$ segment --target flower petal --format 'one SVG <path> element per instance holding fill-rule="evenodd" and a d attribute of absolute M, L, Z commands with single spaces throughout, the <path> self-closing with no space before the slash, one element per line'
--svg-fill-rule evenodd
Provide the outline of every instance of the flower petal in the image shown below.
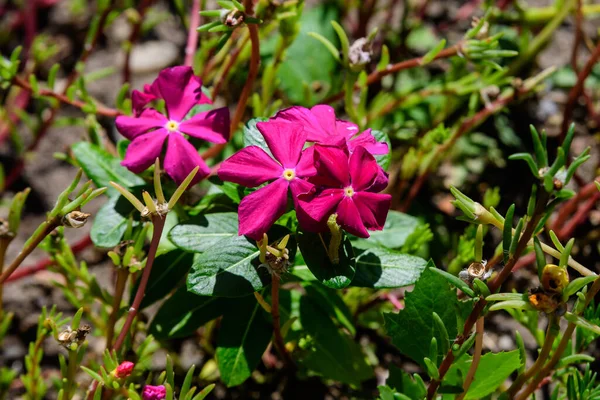
<path fill-rule="evenodd" d="M 135 173 L 141 173 L 154 163 L 156 158 L 160 156 L 164 142 L 168 135 L 166 129 L 161 128 L 139 136 L 134 139 L 130 144 L 127 149 L 124 159 L 121 164 L 130 170 Z"/>
<path fill-rule="evenodd" d="M 299 161 L 295 168 L 296 176 L 301 177 L 311 177 L 317 174 L 317 170 L 315 166 L 314 155 L 314 145 L 303 150 Z"/>
<path fill-rule="evenodd" d="M 145 89 L 143 92 L 137 90 L 133 90 L 132 95 L 132 108 L 135 113 L 135 115 L 139 115 L 147 104 L 153 100 L 154 100 L 158 97 L 152 93 L 148 93 Z"/>
<path fill-rule="evenodd" d="M 363 223 L 358 209 L 352 199 L 348 197 L 344 197 L 337 208 L 337 223 L 346 231 L 358 237 L 367 238 L 370 236 Z"/>
<path fill-rule="evenodd" d="M 365 192 L 356 192 L 352 198 L 358 210 L 365 227 L 370 230 L 382 230 L 384 226 L 391 203 L 391 195 L 387 194 L 380 194 Z"/>
<path fill-rule="evenodd" d="M 306 195 L 300 195 L 297 197 L 298 201 L 298 207 L 302 208 L 303 211 L 314 220 L 322 222 L 331 215 L 336 207 L 344 197 L 344 193 L 342 189 L 326 189 L 317 195 L 308 194 Z"/>
<path fill-rule="evenodd" d="M 321 126 L 318 120 L 309 109 L 298 106 L 294 106 L 280 111 L 275 115 L 275 120 L 284 120 L 303 127 L 307 136 L 307 140 L 313 142 L 319 142 L 326 139 L 328 135 L 326 131 Z"/>
<path fill-rule="evenodd" d="M 315 186 L 309 182 L 303 179 L 295 178 L 290 181 L 290 187 L 292 194 L 293 200 L 296 205 L 298 200 L 297 200 L 299 196 L 304 195 L 310 194 L 315 191 Z"/>
<path fill-rule="evenodd" d="M 187 141 L 183 136 L 177 133 L 170 133 L 168 139 L 166 155 L 164 161 L 164 166 L 167 173 L 176 183 L 180 184 L 196 166 L 200 167 L 191 184 L 192 185 L 196 183 L 205 177 L 210 173 L 210 169 L 206 164 L 192 144 Z"/>
<path fill-rule="evenodd" d="M 386 189 L 389 183 L 388 173 L 386 172 L 380 167 L 377 176 L 372 185 L 365 189 L 363 190 L 374 193 L 378 193 Z"/>
<path fill-rule="evenodd" d="M 117 117 L 115 122 L 117 130 L 124 136 L 129 139 L 132 140 L 139 136 L 154 128 L 162 128 L 168 121 L 164 115 L 153 109 L 145 109 L 140 115 L 139 117 L 119 116 Z"/>
<path fill-rule="evenodd" d="M 355 191 L 363 191 L 371 186 L 378 176 L 380 168 L 372 155 L 363 147 L 358 146 L 350 157 L 349 164 L 349 169 L 352 180 L 352 186 Z"/>
<path fill-rule="evenodd" d="M 177 66 L 162 70 L 155 82 L 157 88 L 161 96 L 165 101 L 166 108 L 170 119 L 180 121 L 184 118 L 191 108 L 208 100 L 206 96 L 203 97 L 200 79 L 194 75 L 192 68 L 187 66 Z"/>
<path fill-rule="evenodd" d="M 218 175 L 221 180 L 237 183 L 247 187 L 255 187 L 267 181 L 279 178 L 283 172 L 283 168 L 258 146 L 248 146 L 233 155 L 222 163 L 218 171 Z"/>
<path fill-rule="evenodd" d="M 327 135 L 337 135 L 336 122 L 335 111 L 332 107 L 328 105 L 321 104 L 315 106 L 311 108 L 311 112 L 317 120 L 323 132 Z"/>
<path fill-rule="evenodd" d="M 300 158 L 303 146 L 306 142 L 306 134 L 301 125 L 291 124 L 275 120 L 271 120 L 266 122 L 259 122 L 256 126 L 263 136 L 274 157 L 286 168 L 295 168 Z"/>
<path fill-rule="evenodd" d="M 191 118 L 180 123 L 179 128 L 180 131 L 193 137 L 215 143 L 226 143 L 229 137 L 229 124 L 230 126 L 229 110 L 226 106 L 218 109 L 202 112 L 195 115 Z"/>
<path fill-rule="evenodd" d="M 340 148 L 336 146 L 328 146 L 317 144 L 315 146 L 315 164 L 317 171 L 317 175 L 310 180 L 318 185 L 341 188 L 348 186 L 350 183 L 350 178 L 348 166 L 348 157 L 346 149 Z"/>
<path fill-rule="evenodd" d="M 371 134 L 371 128 L 363 132 L 357 136 L 349 140 L 348 144 L 350 152 L 354 152 L 355 149 L 359 146 L 363 147 L 371 154 L 376 155 L 380 155 L 387 154 L 389 150 L 387 143 L 383 142 L 377 142 L 375 137 Z"/>
<path fill-rule="evenodd" d="M 355 124 L 349 121 L 343 120 L 336 120 L 336 129 L 337 135 L 343 136 L 344 138 L 349 139 L 351 138 L 359 132 L 359 127 Z"/>
<path fill-rule="evenodd" d="M 239 207 L 239 235 L 246 235 L 255 240 L 260 240 L 263 236 L 280 216 L 286 211 L 287 204 L 288 182 L 282 178 L 275 181 L 243 198 Z"/>

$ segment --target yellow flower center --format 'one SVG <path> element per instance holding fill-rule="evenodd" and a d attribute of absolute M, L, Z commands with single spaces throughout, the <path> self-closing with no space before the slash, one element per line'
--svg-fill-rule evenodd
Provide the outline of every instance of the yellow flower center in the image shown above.
<path fill-rule="evenodd" d="M 169 132 L 174 132 L 178 130 L 179 124 L 178 122 L 172 120 L 166 123 L 165 127 Z"/>
<path fill-rule="evenodd" d="M 354 194 L 354 189 L 350 186 L 349 186 L 344 189 L 344 194 L 348 197 L 352 197 Z"/>
<path fill-rule="evenodd" d="M 292 169 L 285 169 L 282 174 L 283 178 L 289 181 L 293 180 L 295 177 L 295 171 Z"/>

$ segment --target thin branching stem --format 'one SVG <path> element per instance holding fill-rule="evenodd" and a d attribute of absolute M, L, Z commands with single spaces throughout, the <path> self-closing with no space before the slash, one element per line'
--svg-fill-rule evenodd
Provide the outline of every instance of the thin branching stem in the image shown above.
<path fill-rule="evenodd" d="M 115 326 L 118 316 L 122 299 L 126 284 L 128 276 L 129 275 L 127 269 L 123 268 L 119 268 L 117 272 L 117 277 L 115 285 L 115 291 L 113 299 L 112 308 L 107 324 L 106 345 L 107 349 L 111 349 L 114 334 L 114 330 Z"/>
<path fill-rule="evenodd" d="M 146 264 L 143 270 L 141 279 L 135 297 L 127 315 L 126 320 L 112 349 L 113 350 L 118 351 L 122 346 L 132 325 L 133 321 L 137 315 L 139 308 L 144 297 L 146 288 L 148 283 L 153 264 L 164 227 L 166 221 L 164 217 L 157 215 L 152 216 L 153 230 L 153 234 L 147 258 Z"/>
<path fill-rule="evenodd" d="M 465 378 L 463 386 L 463 393 L 458 396 L 456 400 L 462 400 L 466 395 L 474 379 L 475 374 L 477 370 L 481 358 L 483 345 L 484 325 L 484 318 L 480 317 L 476 323 L 476 337 L 473 358 L 468 372 Z"/>
<path fill-rule="evenodd" d="M 36 232 L 35 236 L 31 237 L 25 244 L 23 248 L 11 264 L 4 270 L 0 276 L 0 285 L 2 285 L 21 264 L 26 258 L 39 244 L 39 243 L 57 227 L 59 226 L 59 222 L 57 218 L 52 219 L 44 222 L 44 226 Z"/>

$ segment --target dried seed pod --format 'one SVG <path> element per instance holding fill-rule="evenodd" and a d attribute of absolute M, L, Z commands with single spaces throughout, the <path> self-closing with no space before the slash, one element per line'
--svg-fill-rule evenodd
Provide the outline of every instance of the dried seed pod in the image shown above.
<path fill-rule="evenodd" d="M 547 264 L 544 268 L 542 272 L 542 277 L 541 281 L 543 289 L 548 292 L 552 293 L 561 294 L 566 287 L 569 283 L 569 277 L 566 268 L 561 267 L 553 264 Z"/>
<path fill-rule="evenodd" d="M 358 38 L 350 47 L 348 56 L 351 66 L 356 67 L 361 67 L 367 64 L 371 61 L 372 55 L 372 45 L 371 41 L 366 38 Z"/>
<path fill-rule="evenodd" d="M 486 267 L 487 261 L 483 261 L 481 262 L 475 262 L 471 263 L 467 269 L 463 270 L 459 273 L 459 278 L 464 281 L 470 284 L 477 278 L 483 281 L 487 279 L 491 276 L 492 270 L 488 271 Z"/>

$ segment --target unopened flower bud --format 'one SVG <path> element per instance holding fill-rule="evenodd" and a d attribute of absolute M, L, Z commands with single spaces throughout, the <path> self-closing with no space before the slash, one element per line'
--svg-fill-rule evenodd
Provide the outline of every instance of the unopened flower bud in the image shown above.
<path fill-rule="evenodd" d="M 372 46 L 370 41 L 366 38 L 358 38 L 350 47 L 348 56 L 351 67 L 361 67 L 367 64 L 371 61 L 372 53 Z"/>
<path fill-rule="evenodd" d="M 544 268 L 542 272 L 542 277 L 541 281 L 543 289 L 548 292 L 560 294 L 566 287 L 569 283 L 569 277 L 566 268 L 561 267 L 553 264 L 547 264 Z"/>
<path fill-rule="evenodd" d="M 128 377 L 132 372 L 135 365 L 133 362 L 127 361 L 123 361 L 113 372 L 115 377 L 120 379 Z"/>
<path fill-rule="evenodd" d="M 72 211 L 65 215 L 62 220 L 62 225 L 73 228 L 79 228 L 83 227 L 86 223 L 88 218 L 91 214 L 78 211 Z"/>
<path fill-rule="evenodd" d="M 145 400 L 161 400 L 165 399 L 166 395 L 166 390 L 165 386 L 161 385 L 158 386 L 146 385 L 143 390 L 142 395 L 142 399 Z"/>

